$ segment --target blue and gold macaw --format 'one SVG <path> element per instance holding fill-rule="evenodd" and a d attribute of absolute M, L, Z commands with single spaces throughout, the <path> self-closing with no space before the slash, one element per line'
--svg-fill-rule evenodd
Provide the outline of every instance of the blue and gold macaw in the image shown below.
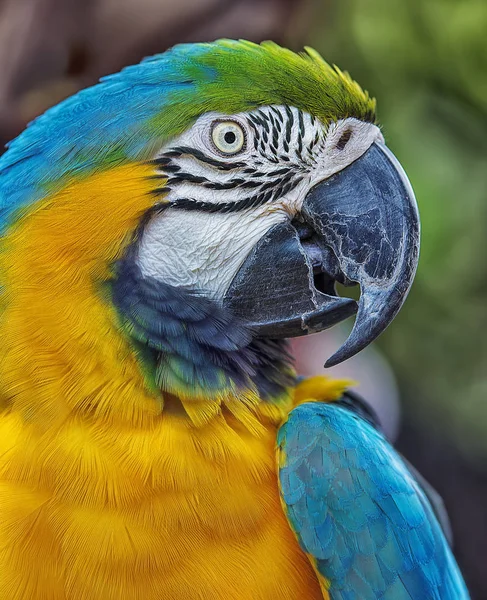
<path fill-rule="evenodd" d="M 0 428 L 0 600 L 321 600 L 465 600 L 469 597 L 426 489 L 378 430 L 364 403 L 345 390 L 347 383 L 321 377 L 297 381 L 284 338 L 321 331 L 357 312 L 350 339 L 326 364 L 344 361 L 379 335 L 397 313 L 411 285 L 418 258 L 419 222 L 413 193 L 401 167 L 386 146 L 376 122 L 375 103 L 347 74 L 329 65 L 311 49 L 297 55 L 274 44 L 226 41 L 180 46 L 128 68 L 50 109 L 12 142 L 0 160 L 1 285 Z M 360 302 L 336 296 L 334 283 L 361 284 Z"/>

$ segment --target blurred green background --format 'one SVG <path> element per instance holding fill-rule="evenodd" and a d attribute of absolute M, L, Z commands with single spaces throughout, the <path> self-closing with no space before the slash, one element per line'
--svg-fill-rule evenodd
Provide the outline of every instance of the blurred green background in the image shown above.
<path fill-rule="evenodd" d="M 3 143 L 21 131 L 26 122 L 53 104 L 104 75 L 182 41 L 210 40 L 219 37 L 243 37 L 257 41 L 270 38 L 298 50 L 305 44 L 315 46 L 327 60 L 345 69 L 378 99 L 379 117 L 386 139 L 408 173 L 418 198 L 422 220 L 422 250 L 417 278 L 404 309 L 378 343 L 398 378 L 403 414 L 398 446 L 443 495 L 452 520 L 456 553 L 475 600 L 487 599 L 487 342 L 484 332 L 487 328 L 487 0 L 475 0 L 95 0 L 0 0 L 0 139 Z"/>

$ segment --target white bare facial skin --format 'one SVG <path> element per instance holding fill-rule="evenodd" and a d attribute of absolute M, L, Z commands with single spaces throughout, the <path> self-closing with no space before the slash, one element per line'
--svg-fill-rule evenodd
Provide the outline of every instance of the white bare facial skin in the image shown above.
<path fill-rule="evenodd" d="M 257 242 L 268 229 L 285 218 L 277 212 L 261 216 L 256 210 L 230 214 L 187 212 L 175 209 L 169 209 L 159 217 L 154 218 L 147 226 L 140 244 L 138 254 L 138 263 L 143 275 L 153 277 L 168 284 L 192 291 L 202 291 L 206 296 L 216 299 L 222 298 L 243 261 Z"/>
<path fill-rule="evenodd" d="M 294 108 L 276 106 L 255 110 L 261 120 L 268 115 L 271 125 L 269 133 L 264 131 L 258 120 L 251 120 L 252 113 L 243 113 L 233 116 L 208 113 L 199 118 L 191 128 L 161 150 L 159 157 L 175 149 L 188 148 L 204 154 L 180 153 L 171 160 L 178 170 L 168 174 L 169 193 L 163 198 L 170 203 L 184 199 L 209 205 L 245 202 L 268 190 L 274 194 L 271 199 L 256 205 L 223 212 L 169 207 L 152 218 L 144 230 L 139 243 L 137 260 L 142 274 L 181 288 L 201 293 L 215 300 L 221 300 L 240 267 L 254 246 L 270 228 L 297 215 L 308 192 L 317 183 L 340 171 L 363 155 L 374 142 L 384 143 L 378 126 L 351 118 L 338 121 L 326 128 L 320 121 Z M 229 132 L 240 134 L 234 127 L 242 128 L 246 140 L 240 151 L 227 155 L 216 147 L 211 135 L 218 123 L 217 139 L 224 140 L 221 122 L 229 122 Z M 272 118 L 277 125 L 279 135 L 272 135 Z"/>

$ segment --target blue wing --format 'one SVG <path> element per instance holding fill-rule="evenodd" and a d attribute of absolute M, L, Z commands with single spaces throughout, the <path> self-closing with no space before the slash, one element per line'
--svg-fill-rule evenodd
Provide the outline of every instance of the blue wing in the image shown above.
<path fill-rule="evenodd" d="M 400 457 L 380 433 L 358 415 L 340 406 L 315 402 L 302 404 L 291 412 L 287 421 L 280 429 L 278 436 L 281 492 L 289 521 L 304 551 L 312 556 L 320 574 L 330 582 L 330 595 L 333 600 L 467 600 L 469 596 L 462 578 L 440 526 L 424 493 Z"/>

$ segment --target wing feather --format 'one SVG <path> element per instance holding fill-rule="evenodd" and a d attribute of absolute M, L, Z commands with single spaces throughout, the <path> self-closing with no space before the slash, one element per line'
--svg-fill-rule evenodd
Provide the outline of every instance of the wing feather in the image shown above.
<path fill-rule="evenodd" d="M 281 493 L 289 521 L 304 551 L 311 555 L 318 572 L 330 585 L 330 597 L 335 600 L 468 600 L 469 596 L 444 534 L 424 491 L 400 456 L 371 424 L 353 412 L 339 405 L 314 402 L 302 404 L 292 411 L 278 433 L 279 471 Z"/>

